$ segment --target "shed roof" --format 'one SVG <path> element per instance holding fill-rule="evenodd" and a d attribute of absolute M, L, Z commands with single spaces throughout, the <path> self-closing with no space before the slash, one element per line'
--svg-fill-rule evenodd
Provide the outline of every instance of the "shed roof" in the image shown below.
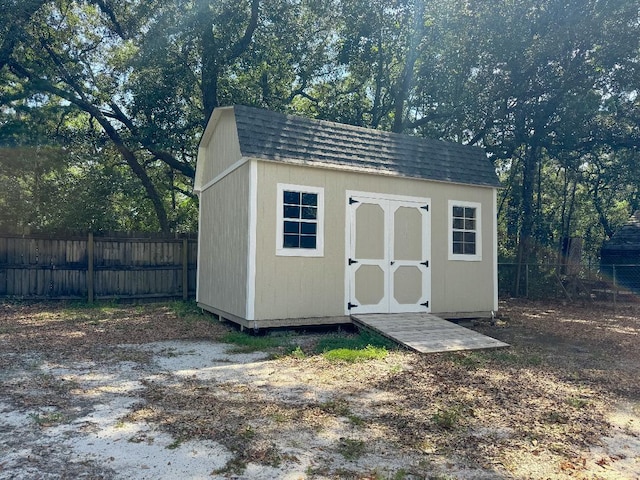
<path fill-rule="evenodd" d="M 233 109 L 242 156 L 280 162 L 332 168 L 464 184 L 496 187 L 500 186 L 494 167 L 483 149 L 450 142 L 388 132 L 321 120 L 310 119 L 247 106 L 237 105 L 232 107 L 220 107 L 220 111 Z"/>
<path fill-rule="evenodd" d="M 640 252 L 640 209 L 632 215 L 627 223 L 617 230 L 610 240 L 605 243 L 602 248 L 602 252 L 624 250 Z"/>

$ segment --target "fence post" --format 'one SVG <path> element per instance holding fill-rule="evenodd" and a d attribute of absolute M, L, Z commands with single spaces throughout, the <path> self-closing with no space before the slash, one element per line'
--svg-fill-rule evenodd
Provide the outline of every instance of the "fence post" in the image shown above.
<path fill-rule="evenodd" d="M 88 233 L 87 254 L 87 288 L 88 302 L 91 303 L 94 301 L 94 237 L 92 232 Z"/>
<path fill-rule="evenodd" d="M 182 245 L 182 286 L 183 288 L 182 293 L 182 297 L 184 301 L 188 300 L 188 238 L 183 238 Z"/>

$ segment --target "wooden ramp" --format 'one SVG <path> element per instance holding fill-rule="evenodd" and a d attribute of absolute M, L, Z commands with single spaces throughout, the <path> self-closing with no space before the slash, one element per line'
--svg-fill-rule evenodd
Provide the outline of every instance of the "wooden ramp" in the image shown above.
<path fill-rule="evenodd" d="M 494 348 L 508 347 L 509 345 L 500 341 L 442 319 L 434 315 L 423 313 L 371 314 L 353 315 L 352 320 L 421 353 L 429 353 Z"/>

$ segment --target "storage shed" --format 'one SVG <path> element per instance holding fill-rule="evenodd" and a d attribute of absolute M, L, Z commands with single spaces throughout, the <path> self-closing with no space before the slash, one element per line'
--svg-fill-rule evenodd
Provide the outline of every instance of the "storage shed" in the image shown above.
<path fill-rule="evenodd" d="M 626 224 L 616 231 L 612 237 L 608 241 L 604 243 L 601 249 L 601 269 L 604 274 L 615 280 L 617 284 L 629 289 L 636 293 L 640 293 L 640 210 L 634 213 Z"/>
<path fill-rule="evenodd" d="M 345 323 L 356 313 L 432 312 L 446 318 L 488 315 L 498 309 L 496 195 L 499 183 L 493 166 L 481 148 L 287 115 L 245 106 L 216 107 L 202 136 L 198 153 L 195 188 L 200 200 L 197 296 L 198 306 L 249 328 Z"/>

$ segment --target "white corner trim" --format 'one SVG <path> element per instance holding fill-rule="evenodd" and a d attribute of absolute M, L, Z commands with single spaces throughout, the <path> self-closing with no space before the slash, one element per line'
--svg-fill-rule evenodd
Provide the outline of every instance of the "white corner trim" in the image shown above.
<path fill-rule="evenodd" d="M 448 247 L 448 260 L 453 261 L 482 261 L 482 238 L 483 234 L 482 229 L 482 204 L 478 202 L 448 200 L 448 210 L 447 214 L 448 222 L 447 229 Z M 454 206 L 476 208 L 476 255 L 464 254 L 453 254 L 453 214 L 452 210 Z"/>
<path fill-rule="evenodd" d="M 242 158 L 234 163 L 228 167 L 214 178 L 201 187 L 197 192 L 202 192 L 209 188 L 242 166 L 250 160 L 246 157 L 242 157 Z"/>
<path fill-rule="evenodd" d="M 248 217 L 248 228 L 249 236 L 247 258 L 246 316 L 246 320 L 255 320 L 255 299 L 256 277 L 256 259 L 257 237 L 257 209 L 258 205 L 257 198 L 257 161 L 255 160 L 249 162 L 249 194 Z"/>
<path fill-rule="evenodd" d="M 198 206 L 198 241 L 197 248 L 196 271 L 196 302 L 200 302 L 200 283 L 201 263 L 199 260 L 203 257 L 201 256 L 202 238 L 202 208 L 201 206 L 203 198 L 199 193 L 198 195 L 199 199 Z"/>
<path fill-rule="evenodd" d="M 498 229 L 497 206 L 497 189 L 493 189 L 493 213 L 492 215 L 493 225 L 492 229 L 493 231 L 493 282 L 494 288 L 493 311 L 497 312 L 499 308 L 499 296 L 498 292 L 499 288 L 498 277 Z"/>
<path fill-rule="evenodd" d="M 325 215 L 324 200 L 324 187 L 279 183 L 277 184 L 276 205 L 276 256 L 315 257 L 324 257 L 324 219 Z M 283 211 L 283 193 L 285 190 L 306 193 L 314 193 L 318 195 L 317 216 L 316 223 L 317 227 L 316 236 L 316 249 L 294 248 L 284 248 L 283 243 L 283 226 L 284 222 Z"/>

